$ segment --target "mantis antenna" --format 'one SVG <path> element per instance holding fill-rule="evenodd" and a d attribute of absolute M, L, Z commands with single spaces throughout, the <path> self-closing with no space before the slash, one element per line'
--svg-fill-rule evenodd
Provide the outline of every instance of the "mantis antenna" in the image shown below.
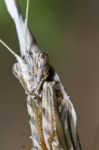
<path fill-rule="evenodd" d="M 0 38 L 0 43 L 11 53 L 14 57 L 18 59 L 19 57 L 7 44 L 1 39 Z"/>
<path fill-rule="evenodd" d="M 25 34 L 26 40 L 26 51 L 27 49 L 27 32 L 28 20 L 29 8 L 30 0 L 27 0 L 26 8 L 25 21 L 26 31 L 25 29 L 26 34 L 25 32 L 26 36 Z"/>
<path fill-rule="evenodd" d="M 26 9 L 25 19 L 26 31 L 25 30 L 26 34 L 25 36 L 26 38 L 26 51 L 27 49 L 27 32 L 28 20 L 29 6 L 30 0 L 27 0 Z M 1 39 L 0 38 L 0 43 L 11 53 L 14 57 L 18 59 L 19 57 L 6 43 Z"/>
<path fill-rule="evenodd" d="M 29 6 L 30 0 L 27 0 L 26 9 L 25 22 L 26 26 L 28 23 L 28 18 L 29 10 Z"/>
<path fill-rule="evenodd" d="M 0 38 L 0 43 L 13 55 L 17 60 L 20 64 L 21 65 L 23 65 L 23 61 L 20 56 L 17 55 L 5 42 L 1 39 Z"/>

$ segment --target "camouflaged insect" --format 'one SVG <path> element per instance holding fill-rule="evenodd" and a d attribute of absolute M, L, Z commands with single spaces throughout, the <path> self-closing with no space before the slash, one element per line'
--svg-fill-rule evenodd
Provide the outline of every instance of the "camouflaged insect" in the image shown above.
<path fill-rule="evenodd" d="M 81 150 L 81 148 L 78 137 L 77 132 L 76 114 L 75 111 L 74 107 L 64 89 L 57 74 L 54 69 L 49 63 L 48 55 L 40 50 L 37 44 L 23 18 L 21 14 L 21 12 L 17 4 L 17 0 L 5 0 L 5 3 L 7 7 L 8 11 L 12 18 L 15 24 L 18 36 L 20 47 L 21 56 L 19 56 L 10 50 L 14 55 L 16 57 L 17 61 L 14 65 L 13 70 L 14 75 L 15 75 L 22 85 L 27 95 L 27 104 L 28 112 L 30 117 L 31 137 L 33 144 L 32 150 Z"/>

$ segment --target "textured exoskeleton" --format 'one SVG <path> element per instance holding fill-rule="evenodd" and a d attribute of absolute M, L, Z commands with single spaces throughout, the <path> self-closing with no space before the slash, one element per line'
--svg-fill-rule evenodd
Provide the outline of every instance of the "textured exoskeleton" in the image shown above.
<path fill-rule="evenodd" d="M 16 57 L 17 61 L 14 65 L 13 70 L 14 75 L 15 75 L 22 85 L 27 95 L 27 104 L 28 112 L 30 117 L 31 137 L 31 138 L 33 142 L 33 146 L 32 150 L 81 150 L 81 148 L 78 137 L 77 132 L 77 124 L 76 113 L 73 105 L 69 97 L 65 91 L 57 74 L 55 70 L 49 63 L 48 55 L 41 50 L 38 46 L 31 32 L 30 31 L 28 26 L 25 21 L 17 4 L 17 0 L 4 0 L 7 7 L 7 9 L 15 24 L 19 42 L 21 55 L 19 56 L 13 52 L 10 48 L 1 41 L 0 42 L 7 47 L 10 52 Z M 29 0 L 26 1 L 29 2 Z"/>

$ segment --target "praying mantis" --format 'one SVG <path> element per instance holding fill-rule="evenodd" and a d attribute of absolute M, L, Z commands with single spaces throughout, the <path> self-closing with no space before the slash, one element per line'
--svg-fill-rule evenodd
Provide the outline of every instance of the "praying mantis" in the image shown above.
<path fill-rule="evenodd" d="M 26 16 L 24 20 L 18 5 L 18 1 L 16 0 L 4 0 L 5 3 L 8 11 L 13 20 L 15 24 L 19 42 L 20 48 L 20 56 L 15 53 L 7 44 L 0 39 L 0 43 L 3 44 L 16 59 L 17 62 L 14 64 L 13 68 L 13 72 L 15 76 L 19 81 L 23 87 L 27 96 L 27 105 L 28 113 L 30 117 L 30 121 L 29 121 L 31 129 L 31 137 L 33 144 L 32 150 L 82 150 L 79 140 L 77 132 L 77 119 L 75 110 L 73 105 L 69 97 L 65 91 L 63 86 L 60 80 L 58 75 L 53 67 L 53 66 L 50 65 L 48 55 L 40 49 L 28 26 L 28 21 L 29 5 L 30 1 L 28 0 L 27 0 L 26 11 Z"/>

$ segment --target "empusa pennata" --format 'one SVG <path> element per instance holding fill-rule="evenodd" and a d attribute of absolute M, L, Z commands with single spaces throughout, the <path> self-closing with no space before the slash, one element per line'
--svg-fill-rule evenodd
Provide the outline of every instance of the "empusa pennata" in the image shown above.
<path fill-rule="evenodd" d="M 13 70 L 14 75 L 15 75 L 22 85 L 27 95 L 27 104 L 28 112 L 30 116 L 31 136 L 31 138 L 33 142 L 33 150 L 81 150 L 81 148 L 77 133 L 76 115 L 74 107 L 69 98 L 63 87 L 59 78 L 54 68 L 50 65 L 48 57 L 48 55 L 41 50 L 38 46 L 37 43 L 31 33 L 28 26 L 28 18 L 29 0 L 27 0 L 26 19 L 24 20 L 18 5 L 17 4 L 17 0 L 5 0 L 5 3 L 7 7 L 9 13 L 13 20 L 15 24 L 19 42 L 20 48 L 20 52 L 21 52 L 20 56 L 18 55 L 13 51 L 1 40 L 0 41 L 15 57 L 17 61 L 14 65 Z"/>

